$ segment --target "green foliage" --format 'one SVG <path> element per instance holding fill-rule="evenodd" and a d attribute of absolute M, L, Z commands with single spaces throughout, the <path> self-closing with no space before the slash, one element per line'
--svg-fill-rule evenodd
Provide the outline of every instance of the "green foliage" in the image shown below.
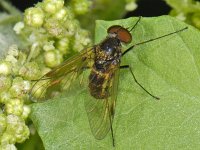
<path fill-rule="evenodd" d="M 200 2 L 193 0 L 166 0 L 167 4 L 168 4 L 173 8 L 171 12 L 170 11 L 170 15 L 174 16 L 181 20 L 186 22 L 198 28 L 199 30 L 200 28 Z"/>
<path fill-rule="evenodd" d="M 200 148 L 199 139 L 199 106 L 199 95 L 200 86 L 199 81 L 200 63 L 199 59 L 200 55 L 199 47 L 200 47 L 200 32 L 194 28 L 189 26 L 189 29 L 177 34 L 170 36 L 136 47 L 122 58 L 122 64 L 129 64 L 132 68 L 138 80 L 147 90 L 160 97 L 159 101 L 154 99 L 142 90 L 134 81 L 129 71 L 125 70 L 120 70 L 120 78 L 118 96 L 115 119 L 113 125 L 116 142 L 116 149 L 196 149 Z M 71 90 L 65 93 L 60 97 L 48 101 L 43 103 L 33 104 L 31 117 L 47 150 L 54 149 L 112 149 L 112 142 L 110 133 L 102 140 L 96 140 L 91 133 L 85 110 L 83 101 L 88 95 L 87 85 L 83 88 L 78 83 L 74 83 Z M 177 20 L 167 16 L 153 18 L 143 18 L 136 28 L 132 31 L 133 39 L 133 43 L 123 48 L 125 49 L 132 44 L 160 36 L 170 32 L 178 30 L 189 25 L 187 25 Z M 96 21 L 95 42 L 97 43 L 106 37 L 106 31 L 109 26 L 118 24 L 127 27 L 132 27 L 138 18 L 128 18 L 130 19 L 111 21 Z M 88 80 L 86 75 L 85 80 Z"/>
<path fill-rule="evenodd" d="M 79 19 L 81 23 L 83 26 L 84 27 L 90 30 L 93 35 L 94 33 L 94 27 L 95 27 L 93 22 L 95 22 L 95 20 L 113 20 L 121 18 L 129 11 L 131 11 L 137 8 L 136 0 L 120 0 L 116 1 L 112 0 L 95 0 L 92 4 L 91 8 L 87 14 L 84 14 L 84 18 L 83 16 L 79 16 Z"/>

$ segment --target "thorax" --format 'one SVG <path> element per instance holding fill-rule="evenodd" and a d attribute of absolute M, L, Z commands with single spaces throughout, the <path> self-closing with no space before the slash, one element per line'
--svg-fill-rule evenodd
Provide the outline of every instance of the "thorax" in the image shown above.
<path fill-rule="evenodd" d="M 95 70 L 102 72 L 106 72 L 113 68 L 114 67 L 118 66 L 120 64 L 121 54 L 122 56 L 121 48 L 121 44 L 119 40 L 120 39 L 114 38 L 116 37 L 110 38 L 112 37 L 108 37 L 103 41 L 102 41 L 99 45 L 95 47 L 94 63 L 93 68 L 94 66 Z"/>

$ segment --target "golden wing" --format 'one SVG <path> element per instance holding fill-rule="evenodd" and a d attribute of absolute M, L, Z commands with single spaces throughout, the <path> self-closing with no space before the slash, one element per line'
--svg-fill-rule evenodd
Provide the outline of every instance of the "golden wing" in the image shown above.
<path fill-rule="evenodd" d="M 49 93 L 54 89 L 57 88 L 61 91 L 68 88 L 71 83 L 72 82 L 87 68 L 91 66 L 93 62 L 91 61 L 93 61 L 92 56 L 93 58 L 93 51 L 94 47 L 83 50 L 81 53 L 80 53 L 70 58 L 58 66 L 54 68 L 53 69 L 38 80 L 35 83 L 32 88 L 30 92 L 31 100 L 36 101 L 35 99 L 39 100 L 43 99 L 47 99 L 51 97 Z"/>
<path fill-rule="evenodd" d="M 113 140 L 113 146 L 114 144 L 114 138 L 112 126 L 113 121 L 114 117 L 116 103 L 117 97 L 118 84 L 119 76 L 119 65 L 117 68 L 113 69 L 110 73 L 111 75 L 106 84 L 108 84 L 109 97 L 104 99 L 95 99 L 94 97 L 90 96 L 90 98 L 85 98 L 85 106 L 88 118 L 92 133 L 96 139 L 103 139 L 111 129 L 111 132 Z"/>

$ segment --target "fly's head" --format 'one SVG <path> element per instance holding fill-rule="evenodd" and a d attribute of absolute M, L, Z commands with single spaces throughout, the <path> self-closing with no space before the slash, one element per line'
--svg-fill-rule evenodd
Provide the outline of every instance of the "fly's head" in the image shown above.
<path fill-rule="evenodd" d="M 119 39 L 120 42 L 127 44 L 131 42 L 132 40 L 132 36 L 130 32 L 130 31 L 123 27 L 119 25 L 116 25 L 112 26 L 107 29 L 108 37 L 114 37 L 118 39 Z"/>
<path fill-rule="evenodd" d="M 101 50 L 105 51 L 108 56 L 112 59 L 114 58 L 115 59 L 119 58 L 120 59 L 122 53 L 121 50 L 121 43 L 127 44 L 131 42 L 132 40 L 132 36 L 130 32 L 132 29 L 130 31 L 127 29 L 119 25 L 115 25 L 110 27 L 107 29 L 108 36 L 107 37 L 100 45 Z"/>
<path fill-rule="evenodd" d="M 95 53 L 95 63 L 97 68 L 108 68 L 111 64 L 116 65 L 119 63 L 120 63 L 120 59 L 122 55 L 122 48 L 121 43 L 129 44 L 132 40 L 132 36 L 129 30 L 118 25 L 114 25 L 114 26 L 109 27 L 107 31 L 108 35 L 105 40 L 100 43 L 96 48 Z"/>

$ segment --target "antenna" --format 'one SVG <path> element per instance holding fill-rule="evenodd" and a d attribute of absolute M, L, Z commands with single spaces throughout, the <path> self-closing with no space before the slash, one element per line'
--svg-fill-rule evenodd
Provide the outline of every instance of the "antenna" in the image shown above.
<path fill-rule="evenodd" d="M 142 17 L 143 16 L 139 16 L 139 17 L 136 23 L 135 24 L 129 31 L 130 32 L 135 28 L 140 21 Z M 127 29 L 128 31 L 129 26 Z"/>
<path fill-rule="evenodd" d="M 148 43 L 152 41 L 156 41 L 155 40 L 159 39 L 172 35 L 176 33 L 181 32 L 189 28 L 187 27 L 181 29 L 167 34 L 154 38 L 141 42 L 135 44 L 130 47 L 126 50 L 124 51 L 122 55 L 123 55 L 130 51 L 133 47 L 147 43 Z"/>

